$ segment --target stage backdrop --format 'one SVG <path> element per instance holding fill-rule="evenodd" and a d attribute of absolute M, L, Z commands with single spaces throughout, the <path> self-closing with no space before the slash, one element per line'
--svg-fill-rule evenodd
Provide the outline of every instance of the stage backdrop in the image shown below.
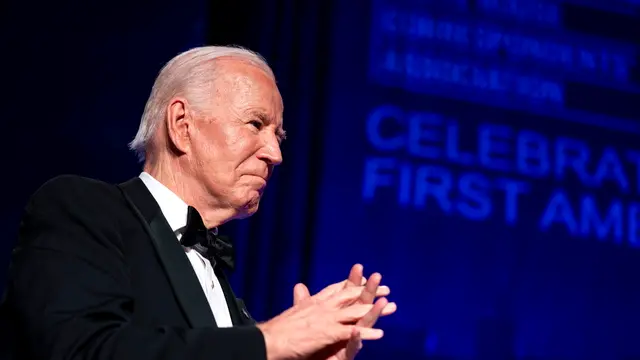
<path fill-rule="evenodd" d="M 387 332 L 383 347 L 371 343 L 366 354 L 375 359 L 437 357 L 452 359 L 624 359 L 640 357 L 640 142 L 640 95 L 638 83 L 638 1 L 434 0 L 374 0 L 367 2 L 334 1 L 329 109 L 325 122 L 324 154 L 313 253 L 313 284 L 317 289 L 329 279 L 340 279 L 356 258 L 369 270 L 381 271 L 399 305 L 398 314 L 382 322 Z"/>

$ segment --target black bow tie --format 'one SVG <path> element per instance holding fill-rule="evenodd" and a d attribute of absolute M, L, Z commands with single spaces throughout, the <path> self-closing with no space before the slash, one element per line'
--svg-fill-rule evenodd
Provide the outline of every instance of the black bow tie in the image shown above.
<path fill-rule="evenodd" d="M 187 225 L 186 230 L 181 239 L 181 244 L 186 247 L 190 247 L 197 251 L 204 257 L 210 260 L 214 269 L 217 263 L 221 263 L 231 270 L 234 269 L 235 252 L 231 242 L 228 237 L 218 236 L 217 232 L 217 228 L 210 230 L 206 228 L 200 215 L 195 208 L 188 206 L 188 212 Z"/>

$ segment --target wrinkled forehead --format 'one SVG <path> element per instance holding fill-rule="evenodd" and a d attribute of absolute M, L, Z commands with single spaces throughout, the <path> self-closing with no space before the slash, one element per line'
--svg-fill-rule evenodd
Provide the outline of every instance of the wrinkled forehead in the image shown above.
<path fill-rule="evenodd" d="M 261 67 L 251 62 L 229 58 L 217 59 L 212 71 L 197 71 L 196 74 L 210 78 L 201 77 L 200 82 L 206 88 L 205 92 L 196 90 L 195 94 L 200 99 L 194 101 L 195 107 L 200 109 L 203 118 L 214 118 L 223 122 L 234 122 L 239 120 L 245 122 L 256 120 L 268 126 L 267 130 L 273 130 L 280 140 L 286 138 L 283 123 L 283 101 L 273 76 Z"/>
<path fill-rule="evenodd" d="M 215 80 L 216 84 L 216 95 L 219 95 L 225 103 L 232 105 L 236 111 L 244 111 L 251 112 L 260 111 L 264 112 L 275 120 L 282 121 L 283 105 L 283 101 L 275 80 L 271 73 L 267 72 L 263 68 L 243 59 L 237 59 L 230 58 L 226 59 L 219 59 L 219 65 Z"/>

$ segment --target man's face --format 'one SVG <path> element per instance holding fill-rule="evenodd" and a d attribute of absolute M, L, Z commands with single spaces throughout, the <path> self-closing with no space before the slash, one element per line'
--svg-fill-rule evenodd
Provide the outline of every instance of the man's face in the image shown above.
<path fill-rule="evenodd" d="M 237 219 L 249 216 L 257 211 L 260 198 L 268 180 L 272 174 L 275 166 L 282 162 L 280 142 L 283 135 L 282 124 L 283 103 L 274 80 L 258 67 L 237 59 L 219 59 L 219 63 L 222 67 L 216 79 L 215 94 L 211 94 L 211 106 L 205 106 L 201 114 L 196 115 L 196 128 L 192 135 L 190 161 L 190 165 L 207 196 L 219 206 L 235 209 Z"/>

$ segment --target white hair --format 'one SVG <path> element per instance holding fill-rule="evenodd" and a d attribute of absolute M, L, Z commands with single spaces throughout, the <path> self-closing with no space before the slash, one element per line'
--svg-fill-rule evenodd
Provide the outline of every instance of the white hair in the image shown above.
<path fill-rule="evenodd" d="M 166 107 L 173 96 L 183 95 L 197 106 L 206 103 L 205 95 L 213 93 L 211 88 L 216 74 L 216 66 L 213 60 L 223 57 L 235 57 L 249 62 L 261 68 L 275 80 L 274 74 L 263 57 L 256 53 L 240 47 L 224 46 L 205 46 L 191 49 L 178 55 L 169 61 L 160 71 L 155 81 L 144 109 L 138 131 L 134 138 L 129 144 L 129 148 L 135 151 L 140 161 L 144 161 L 151 140 L 166 115 Z"/>

